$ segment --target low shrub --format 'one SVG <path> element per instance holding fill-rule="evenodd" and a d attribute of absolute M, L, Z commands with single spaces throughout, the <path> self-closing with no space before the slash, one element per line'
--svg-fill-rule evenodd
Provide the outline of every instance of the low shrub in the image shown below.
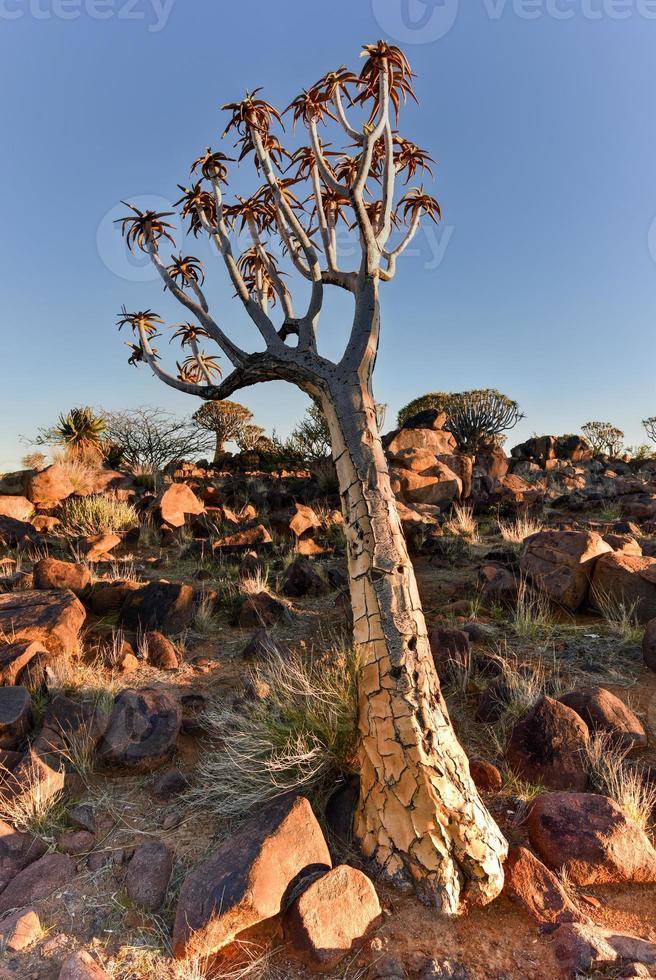
<path fill-rule="evenodd" d="M 102 533 L 120 533 L 137 526 L 139 522 L 137 511 L 132 505 L 108 494 L 95 494 L 85 497 L 72 497 L 65 501 L 62 507 L 61 523 L 67 532 L 74 535 L 90 535 Z"/>

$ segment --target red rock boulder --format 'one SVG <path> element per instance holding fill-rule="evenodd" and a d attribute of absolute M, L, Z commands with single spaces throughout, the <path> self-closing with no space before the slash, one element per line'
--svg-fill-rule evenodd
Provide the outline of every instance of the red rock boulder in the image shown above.
<path fill-rule="evenodd" d="M 554 601 L 568 609 L 574 611 L 580 607 L 587 597 L 593 571 L 600 556 L 611 553 L 611 548 L 597 532 L 543 530 L 527 538 L 520 564 L 521 572 Z"/>
<path fill-rule="evenodd" d="M 381 909 L 376 892 L 370 880 L 362 872 L 346 865 L 341 865 L 332 869 L 312 882 L 292 904 L 285 917 L 285 931 L 295 948 L 313 969 L 322 972 L 330 970 L 348 954 L 358 940 L 362 939 L 381 914 Z"/>
<path fill-rule="evenodd" d="M 596 564 L 591 584 L 590 601 L 593 606 L 603 612 L 609 600 L 613 603 L 622 604 L 627 608 L 634 608 L 636 616 L 641 623 L 646 623 L 656 616 L 656 558 L 643 557 L 614 552 L 603 556 Z"/>
<path fill-rule="evenodd" d="M 580 885 L 609 884 L 624 882 L 656 882 L 656 852 L 645 832 L 627 818 L 619 806 L 611 799 L 601 795 L 578 793 L 549 793 L 537 797 L 532 806 L 527 821 L 530 843 L 549 867 L 566 872 L 573 883 Z"/>
<path fill-rule="evenodd" d="M 504 864 L 504 886 L 503 893 L 512 901 L 521 907 L 535 920 L 542 925 L 552 925 L 567 922 L 590 922 L 589 917 L 580 911 L 565 892 L 557 877 L 527 848 L 519 846 L 512 846 L 509 851 L 508 856 Z"/>
<path fill-rule="evenodd" d="M 179 958 L 200 953 L 207 955 L 225 946 L 246 929 L 278 914 L 282 909 L 286 897 L 305 875 L 329 869 L 332 862 L 321 830 L 308 801 L 302 797 L 289 795 L 274 802 L 248 821 L 237 833 L 229 838 L 204 862 L 187 876 L 180 891 L 173 932 L 173 952 Z"/>
<path fill-rule="evenodd" d="M 575 711 L 563 704 L 545 696 L 521 719 L 514 725 L 506 750 L 506 759 L 514 774 L 535 784 L 540 784 L 553 789 L 586 789 L 588 778 L 585 762 L 585 750 L 588 739 L 588 727 Z"/>
<path fill-rule="evenodd" d="M 573 691 L 559 698 L 560 702 L 573 710 L 581 717 L 592 732 L 602 732 L 608 734 L 612 741 L 621 748 L 627 750 L 646 746 L 647 739 L 644 727 L 633 711 L 620 699 L 609 691 L 600 687 L 591 687 Z"/>

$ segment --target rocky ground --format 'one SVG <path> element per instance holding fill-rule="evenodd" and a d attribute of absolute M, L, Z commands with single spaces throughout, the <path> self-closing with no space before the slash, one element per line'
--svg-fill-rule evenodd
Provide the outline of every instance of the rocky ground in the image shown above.
<path fill-rule="evenodd" d="M 156 493 L 130 474 L 100 469 L 84 478 L 65 464 L 5 476 L 0 482 L 0 775 L 0 978 L 305 977 L 320 971 L 333 978 L 521 978 L 656 975 L 656 851 L 653 846 L 656 759 L 656 464 L 595 457 L 581 439 L 543 437 L 506 453 L 494 447 L 474 458 L 458 454 L 437 413 L 425 413 L 385 439 L 401 514 L 414 559 L 435 661 L 455 727 L 469 755 L 477 786 L 510 844 L 503 897 L 450 921 L 383 883 L 360 860 L 347 831 L 358 778 L 347 737 L 330 784 L 253 804 L 253 778 L 245 779 L 242 813 L 222 780 L 237 736 L 226 719 L 273 715 L 285 664 L 315 665 L 303 678 L 346 675 L 349 604 L 339 499 L 308 473 L 264 470 L 258 457 L 233 458 L 222 469 L 180 464 Z M 347 730 L 353 708 L 344 702 Z"/>

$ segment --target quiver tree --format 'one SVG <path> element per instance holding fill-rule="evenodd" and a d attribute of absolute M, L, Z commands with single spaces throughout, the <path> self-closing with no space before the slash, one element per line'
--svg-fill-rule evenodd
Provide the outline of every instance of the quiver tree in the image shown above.
<path fill-rule="evenodd" d="M 591 421 L 582 426 L 582 432 L 595 452 L 604 453 L 610 456 L 617 456 L 621 453 L 623 448 L 624 432 L 609 422 Z"/>
<path fill-rule="evenodd" d="M 643 420 L 643 425 L 650 440 L 656 443 L 656 416 Z"/>
<path fill-rule="evenodd" d="M 235 439 L 239 449 L 243 452 L 252 452 L 258 449 L 260 444 L 266 444 L 265 430 L 263 427 L 252 424 L 246 424 L 243 428 L 239 435 Z"/>
<path fill-rule="evenodd" d="M 479 797 L 441 695 L 415 579 L 398 516 L 376 420 L 372 381 L 380 330 L 379 286 L 394 277 L 399 259 L 424 219 L 437 222 L 441 215 L 438 202 L 419 186 L 395 195 L 395 184 L 429 168 L 429 155 L 395 131 L 402 103 L 413 96 L 411 70 L 402 51 L 381 41 L 363 48 L 364 62 L 359 76 L 341 68 L 326 75 L 292 101 L 287 111 L 306 128 L 309 142 L 291 154 L 279 141 L 282 115 L 254 92 L 224 107 L 230 113 L 225 133 L 236 133 L 239 160 L 251 158 L 259 184 L 251 197 L 225 201 L 229 157 L 210 149 L 191 166 L 199 181 L 184 190 L 180 205 L 194 235 L 206 234 L 215 245 L 235 291 L 260 336 L 259 350 L 244 351 L 226 332 L 208 306 L 197 261 L 166 260 L 161 253 L 171 236 L 167 215 L 134 210 L 121 222 L 128 244 L 149 254 L 167 289 L 200 324 L 186 369 L 169 374 L 153 354 L 149 332 L 141 314 L 130 315 L 140 354 L 159 378 L 177 389 L 213 403 L 257 382 L 285 379 L 307 393 L 326 417 L 344 512 L 355 642 L 359 650 L 359 732 L 360 798 L 353 830 L 367 859 L 392 881 L 413 880 L 420 896 L 448 914 L 456 911 L 463 891 L 476 903 L 490 902 L 502 889 L 505 842 Z M 317 334 L 326 289 L 342 289 L 352 297 L 353 317 L 340 359 L 330 360 L 318 350 Z M 216 383 L 197 342 L 199 332 L 217 346 L 233 369 Z M 361 251 L 355 268 L 343 268 L 338 257 L 337 232 L 345 227 L 356 231 Z M 243 255 L 234 255 L 230 232 L 244 229 L 251 238 Z M 332 124 L 330 151 L 318 127 Z M 339 136 L 353 153 L 335 150 Z M 306 300 L 299 298 L 301 281 L 307 282 Z M 286 277 L 278 266 L 281 257 L 288 262 Z M 364 110 L 364 122 L 350 115 Z"/>
<path fill-rule="evenodd" d="M 461 453 L 474 454 L 492 445 L 501 445 L 503 433 L 511 429 L 524 417 L 519 408 L 518 403 L 495 389 L 478 389 L 458 393 L 434 392 L 420 397 L 411 402 L 398 413 L 399 425 L 403 425 L 410 417 L 430 407 L 446 414 L 445 430 L 452 432 Z"/>
<path fill-rule="evenodd" d="M 215 434 L 216 442 L 214 462 L 219 463 L 225 452 L 225 443 L 229 441 L 238 442 L 243 433 L 253 416 L 251 411 L 239 403 L 227 400 L 221 401 L 210 401 L 201 406 L 192 416 L 195 423 L 199 426 Z"/>

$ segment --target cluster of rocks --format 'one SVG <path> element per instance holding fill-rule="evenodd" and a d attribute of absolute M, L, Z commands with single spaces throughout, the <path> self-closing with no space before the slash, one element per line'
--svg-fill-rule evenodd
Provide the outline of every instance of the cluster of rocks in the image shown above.
<path fill-rule="evenodd" d="M 546 436 L 533 438 L 511 449 L 511 468 L 513 473 L 530 480 L 539 480 L 544 485 L 546 498 L 556 507 L 574 512 L 595 511 L 611 498 L 621 507 L 622 516 L 627 520 L 656 521 L 656 459 L 612 458 L 602 453 L 594 453 L 586 440 L 575 436 Z"/>
<path fill-rule="evenodd" d="M 383 439 L 390 467 L 393 489 L 401 505 L 400 512 L 403 525 L 439 523 L 439 515 L 457 502 L 472 501 L 477 510 L 500 506 L 510 513 L 541 507 L 544 496 L 543 490 L 532 485 L 518 475 L 510 472 L 510 462 L 501 447 L 492 445 L 472 456 L 459 452 L 453 435 L 444 428 L 447 420 L 445 414 L 429 408 L 408 419 L 400 429 L 387 434 Z"/>
<path fill-rule="evenodd" d="M 555 603 L 567 610 L 574 612 L 587 604 L 602 613 L 610 606 L 633 609 L 639 622 L 646 623 L 656 617 L 656 557 L 643 554 L 641 544 L 629 534 L 609 533 L 602 535 L 594 531 L 574 530 L 543 530 L 526 538 L 520 564 L 520 571 Z"/>

